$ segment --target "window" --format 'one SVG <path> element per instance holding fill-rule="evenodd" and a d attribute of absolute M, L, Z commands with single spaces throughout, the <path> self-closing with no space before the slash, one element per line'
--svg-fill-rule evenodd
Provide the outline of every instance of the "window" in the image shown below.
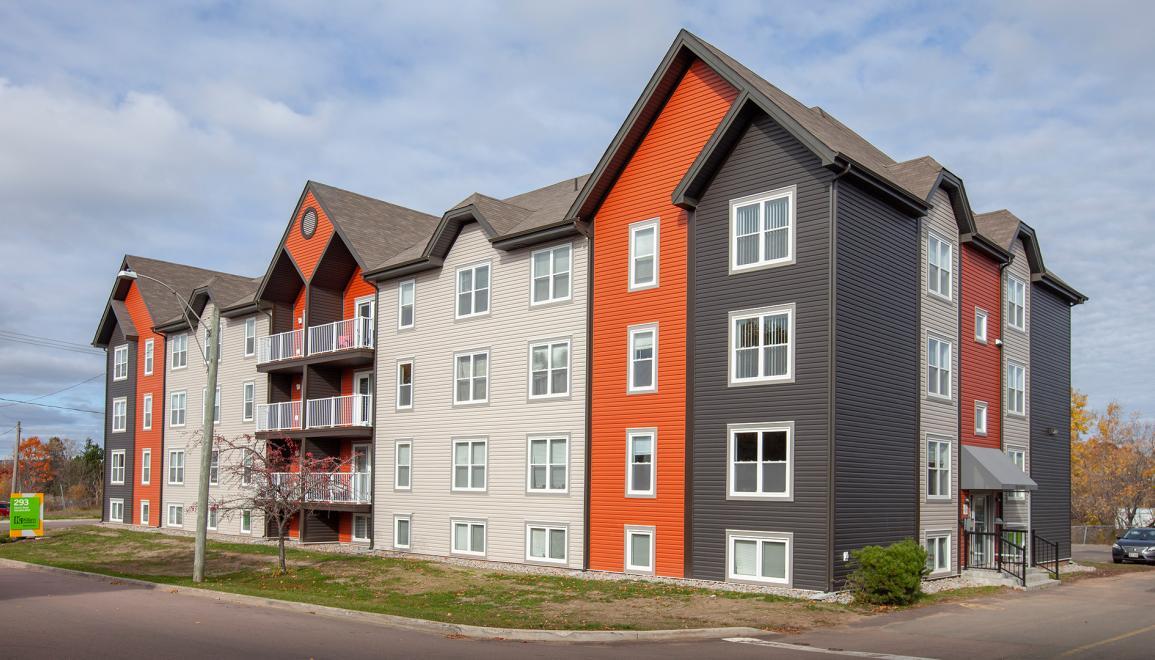
<path fill-rule="evenodd" d="M 398 290 L 398 329 L 405 329 L 414 327 L 415 321 L 415 280 L 409 280 L 400 283 Z"/>
<path fill-rule="evenodd" d="M 987 436 L 987 420 L 988 406 L 986 402 L 976 401 L 974 413 L 974 434 L 980 436 Z"/>
<path fill-rule="evenodd" d="M 988 340 L 988 313 L 984 310 L 976 308 L 975 313 L 975 341 L 985 344 Z"/>
<path fill-rule="evenodd" d="M 395 446 L 395 483 L 394 488 L 398 490 L 409 490 L 411 486 L 412 450 L 412 445 L 411 441 L 398 441 Z"/>
<path fill-rule="evenodd" d="M 947 341 L 934 337 L 929 337 L 927 344 L 927 357 L 928 373 L 927 390 L 929 395 L 950 400 L 952 394 L 952 380 L 951 376 L 952 364 L 952 345 Z"/>
<path fill-rule="evenodd" d="M 253 421 L 254 415 L 255 383 L 251 381 L 243 383 L 243 396 L 242 415 L 243 421 Z"/>
<path fill-rule="evenodd" d="M 625 544 L 625 568 L 626 572 L 649 573 L 654 573 L 654 529 L 650 527 L 626 527 Z"/>
<path fill-rule="evenodd" d="M 185 468 L 184 464 L 185 454 L 184 450 L 169 450 L 168 484 L 173 485 L 183 485 L 185 474 Z"/>
<path fill-rule="evenodd" d="M 249 448 L 242 448 L 241 452 L 241 463 L 242 467 L 241 480 L 242 485 L 252 485 L 253 455 L 253 450 Z"/>
<path fill-rule="evenodd" d="M 256 317 L 250 317 L 245 319 L 244 324 L 244 356 L 249 357 L 255 355 L 256 349 Z"/>
<path fill-rule="evenodd" d="M 110 453 L 110 464 L 111 468 L 110 475 L 110 483 L 117 485 L 121 485 L 125 483 L 126 460 L 126 450 L 115 450 Z"/>
<path fill-rule="evenodd" d="M 730 385 L 753 383 L 787 381 L 793 378 L 794 305 L 789 305 L 730 313 L 731 348 L 730 363 Z"/>
<path fill-rule="evenodd" d="M 411 409 L 413 405 L 413 361 L 398 362 L 397 371 L 397 384 L 396 409 Z"/>
<path fill-rule="evenodd" d="M 151 485 L 151 449 L 145 448 L 147 449 L 142 449 L 141 460 L 141 485 Z"/>
<path fill-rule="evenodd" d="M 653 219 L 630 225 L 629 250 L 629 291 L 652 288 L 658 286 L 658 255 L 659 219 Z"/>
<path fill-rule="evenodd" d="M 353 514 L 352 519 L 352 540 L 355 542 L 366 542 L 370 541 L 370 517 L 366 514 Z"/>
<path fill-rule="evenodd" d="M 526 560 L 531 561 L 561 563 L 565 563 L 567 559 L 567 528 L 563 526 L 535 525 L 528 525 L 526 533 Z"/>
<path fill-rule="evenodd" d="M 788 584 L 790 572 L 790 549 L 791 541 L 790 536 L 747 533 L 734 533 L 728 535 L 729 569 L 727 578 L 735 580 Z"/>
<path fill-rule="evenodd" d="M 186 332 L 172 337 L 171 343 L 170 362 L 170 368 L 174 370 L 187 367 L 188 336 Z"/>
<path fill-rule="evenodd" d="M 1026 415 L 1025 400 L 1025 367 L 1019 363 L 1008 362 L 1006 378 L 1006 404 L 1008 414 L 1022 416 Z"/>
<path fill-rule="evenodd" d="M 927 559 L 926 565 L 928 570 L 932 573 L 937 573 L 950 570 L 950 566 L 951 538 L 949 534 L 927 535 L 926 541 Z"/>
<path fill-rule="evenodd" d="M 109 512 L 109 520 L 112 522 L 124 522 L 124 504 L 123 499 L 110 499 Z"/>
<path fill-rule="evenodd" d="M 125 432 L 127 429 L 127 399 L 123 397 L 113 399 L 112 432 Z"/>
<path fill-rule="evenodd" d="M 571 282 L 571 246 L 567 244 L 534 252 L 531 257 L 532 265 L 531 300 L 532 304 L 538 304 L 568 300 L 570 296 Z"/>
<path fill-rule="evenodd" d="M 569 356 L 570 342 L 566 340 L 548 343 L 530 344 L 530 398 L 542 398 L 569 395 Z"/>
<path fill-rule="evenodd" d="M 953 255 L 952 246 L 950 242 L 933 233 L 928 233 L 927 244 L 927 254 L 928 268 L 927 281 L 928 291 L 935 295 L 948 300 L 952 299 L 952 263 Z"/>
<path fill-rule="evenodd" d="M 142 426 L 143 430 L 152 430 L 153 408 L 153 395 L 150 393 L 143 396 Z"/>
<path fill-rule="evenodd" d="M 215 391 L 213 409 L 213 419 L 214 423 L 219 423 L 221 419 L 220 414 L 221 391 L 218 385 Z M 207 402 L 207 388 L 202 388 L 202 419 L 204 414 L 204 407 Z"/>
<path fill-rule="evenodd" d="M 185 427 L 186 417 L 187 394 L 184 390 L 170 393 L 170 427 Z"/>
<path fill-rule="evenodd" d="M 656 430 L 652 429 L 627 430 L 627 496 L 655 496 L 655 460 Z"/>
<path fill-rule="evenodd" d="M 211 457 L 209 471 L 209 481 L 210 485 L 217 485 L 219 480 L 219 450 L 214 449 L 211 453 Z"/>
<path fill-rule="evenodd" d="M 486 551 L 486 526 L 485 522 L 469 521 L 453 521 L 453 538 L 452 551 L 459 554 L 478 555 L 484 555 Z"/>
<path fill-rule="evenodd" d="M 411 544 L 411 516 L 394 516 L 394 530 L 393 547 L 396 549 L 409 549 Z"/>
<path fill-rule="evenodd" d="M 926 444 L 927 466 L 927 496 L 931 499 L 951 499 L 951 441 L 928 437 Z"/>
<path fill-rule="evenodd" d="M 251 509 L 242 509 L 240 517 L 240 532 L 243 534 L 250 534 L 252 529 L 252 513 Z"/>
<path fill-rule="evenodd" d="M 657 348 L 657 325 L 651 324 L 631 327 L 628 331 L 629 347 L 629 357 L 628 392 L 635 393 L 652 392 L 656 391 Z"/>
<path fill-rule="evenodd" d="M 1007 282 L 1007 308 L 1006 312 L 1007 324 L 1011 327 L 1020 331 L 1025 331 L 1026 284 L 1021 280 L 1010 275 Z"/>
<path fill-rule="evenodd" d="M 215 531 L 218 529 L 219 521 L 219 512 L 215 505 L 210 505 L 208 510 L 207 521 L 207 529 L 211 531 Z"/>
<path fill-rule="evenodd" d="M 145 343 L 144 370 L 144 375 L 152 375 L 154 371 L 154 361 L 155 343 L 154 339 L 147 339 Z"/>
<path fill-rule="evenodd" d="M 730 271 L 738 271 L 794 263 L 794 233 L 795 217 L 794 199 L 796 190 L 792 187 L 730 201 L 731 255 Z"/>
<path fill-rule="evenodd" d="M 180 504 L 169 504 L 167 510 L 167 526 L 172 527 L 183 527 L 183 506 Z"/>
<path fill-rule="evenodd" d="M 568 451 L 568 437 L 538 437 L 529 439 L 528 483 L 527 487 L 530 492 L 556 492 L 563 493 L 567 491 Z"/>
<path fill-rule="evenodd" d="M 127 379 L 128 375 L 128 345 L 121 345 L 114 348 L 114 362 L 113 381 L 119 381 Z"/>
<path fill-rule="evenodd" d="M 483 439 L 455 440 L 453 446 L 453 490 L 482 491 L 486 489 L 486 478 L 487 440 Z"/>
<path fill-rule="evenodd" d="M 204 334 L 204 341 L 203 346 L 205 353 L 205 363 L 208 364 L 207 356 L 213 345 L 212 341 L 213 339 L 211 329 L 206 326 Z M 221 345 L 218 337 L 214 347 L 216 348 L 218 363 L 222 357 Z"/>
<path fill-rule="evenodd" d="M 456 317 L 462 318 L 487 314 L 489 310 L 490 276 L 490 265 L 486 263 L 463 268 L 457 270 L 457 294 Z"/>
<path fill-rule="evenodd" d="M 1025 473 L 1027 473 L 1026 457 L 1026 453 L 1025 449 L 1017 447 L 1007 447 L 1006 454 L 1017 467 Z M 1011 500 L 1022 501 L 1026 499 L 1026 491 L 1011 491 L 1007 497 Z"/>
<path fill-rule="evenodd" d="M 143 526 L 149 526 L 150 522 L 150 503 L 147 499 L 140 502 L 140 524 Z"/>
<path fill-rule="evenodd" d="M 793 427 L 790 423 L 769 425 L 734 425 L 729 428 L 729 487 L 728 492 L 730 497 L 754 497 L 787 499 L 792 496 L 792 435 Z"/>
<path fill-rule="evenodd" d="M 454 404 L 460 404 L 483 403 L 487 401 L 488 383 L 488 352 L 476 352 L 478 353 L 460 354 L 455 356 L 456 366 Z"/>

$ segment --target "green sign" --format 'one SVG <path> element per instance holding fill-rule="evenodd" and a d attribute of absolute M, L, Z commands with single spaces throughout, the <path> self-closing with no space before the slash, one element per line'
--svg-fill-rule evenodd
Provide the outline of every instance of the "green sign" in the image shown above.
<path fill-rule="evenodd" d="M 39 493 L 17 493 L 10 498 L 10 537 L 43 536 L 43 495 Z"/>

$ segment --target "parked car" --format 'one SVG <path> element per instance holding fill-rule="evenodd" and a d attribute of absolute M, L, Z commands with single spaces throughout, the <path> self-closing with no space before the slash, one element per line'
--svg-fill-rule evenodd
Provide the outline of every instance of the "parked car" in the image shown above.
<path fill-rule="evenodd" d="M 0 502 L 0 516 L 5 518 L 9 516 L 10 511 L 9 506 L 9 502 L 5 501 Z"/>
<path fill-rule="evenodd" d="M 1119 537 L 1112 547 L 1112 556 L 1114 563 L 1122 563 L 1128 561 L 1151 563 L 1155 563 L 1155 527 L 1129 529 L 1123 536 Z"/>

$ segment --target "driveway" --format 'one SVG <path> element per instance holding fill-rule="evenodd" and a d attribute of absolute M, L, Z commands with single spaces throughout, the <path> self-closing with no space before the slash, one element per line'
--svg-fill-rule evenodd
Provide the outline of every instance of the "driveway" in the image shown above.
<path fill-rule="evenodd" d="M 1112 561 L 1110 545 L 1078 544 L 1072 544 L 1072 559 L 1077 562 L 1088 562 L 1109 563 Z"/>

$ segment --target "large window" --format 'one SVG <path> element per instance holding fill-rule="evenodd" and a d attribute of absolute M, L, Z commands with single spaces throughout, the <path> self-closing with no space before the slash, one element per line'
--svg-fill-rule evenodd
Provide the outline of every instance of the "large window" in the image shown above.
<path fill-rule="evenodd" d="M 144 370 L 144 375 L 152 375 L 154 371 L 155 347 L 155 343 L 154 339 L 147 339 L 145 343 Z"/>
<path fill-rule="evenodd" d="M 172 337 L 170 341 L 170 368 L 174 370 L 185 368 L 187 365 L 188 337 L 187 333 L 182 333 Z"/>
<path fill-rule="evenodd" d="M 929 395 L 950 400 L 952 394 L 952 346 L 950 342 L 936 337 L 929 337 L 927 343 L 927 391 Z"/>
<path fill-rule="evenodd" d="M 794 308 L 792 304 L 774 307 L 730 313 L 730 384 L 735 385 L 767 382 L 786 381 L 793 378 L 793 364 Z"/>
<path fill-rule="evenodd" d="M 951 443 L 948 439 L 928 438 L 926 444 L 927 476 L 927 496 L 931 499 L 951 499 Z"/>
<path fill-rule="evenodd" d="M 457 269 L 457 292 L 456 317 L 461 318 L 486 314 L 489 310 L 490 294 L 490 267 L 488 263 Z"/>
<path fill-rule="evenodd" d="M 933 233 L 928 233 L 927 244 L 927 261 L 928 265 L 927 284 L 928 290 L 933 294 L 948 300 L 952 298 L 952 287 L 953 255 L 952 246 L 950 242 Z"/>
<path fill-rule="evenodd" d="M 570 298 L 572 249 L 568 244 L 534 252 L 531 257 L 532 267 L 531 300 L 533 304 L 562 301 Z"/>
<path fill-rule="evenodd" d="M 183 527 L 183 505 L 179 504 L 169 504 L 167 508 L 167 526 L 172 527 Z"/>
<path fill-rule="evenodd" d="M 988 425 L 988 403 L 976 400 L 974 414 L 974 433 L 978 436 L 986 436 Z"/>
<path fill-rule="evenodd" d="M 399 441 L 395 443 L 395 481 L 394 488 L 397 490 L 409 490 L 411 486 L 412 456 L 412 441 Z"/>
<path fill-rule="evenodd" d="M 127 379 L 128 375 L 128 345 L 121 345 L 114 348 L 114 362 L 113 381 L 119 381 Z"/>
<path fill-rule="evenodd" d="M 464 491 L 483 491 L 486 487 L 487 452 L 487 439 L 466 439 L 453 441 L 453 490 Z"/>
<path fill-rule="evenodd" d="M 1007 282 L 1007 289 L 1006 318 L 1008 326 L 1021 331 L 1025 331 L 1026 287 L 1024 281 L 1009 275 Z"/>
<path fill-rule="evenodd" d="M 117 485 L 121 485 L 125 483 L 126 463 L 126 450 L 115 450 L 110 453 L 110 483 Z"/>
<path fill-rule="evenodd" d="M 530 345 L 530 398 L 542 398 L 569 395 L 569 357 L 570 341 L 563 341 L 536 343 Z"/>
<path fill-rule="evenodd" d="M 566 526 L 542 525 L 531 524 L 526 527 L 526 560 L 531 561 L 557 563 L 565 563 L 567 559 L 567 530 Z"/>
<path fill-rule="evenodd" d="M 368 542 L 371 540 L 370 535 L 370 516 L 366 514 L 353 514 L 352 519 L 352 540 L 355 542 Z"/>
<path fill-rule="evenodd" d="M 248 357 L 255 355 L 256 349 L 256 317 L 250 317 L 245 319 L 244 324 L 244 356 Z"/>
<path fill-rule="evenodd" d="M 151 481 L 151 449 L 146 448 L 142 449 L 141 460 L 141 485 L 150 485 Z"/>
<path fill-rule="evenodd" d="M 728 476 L 730 497 L 751 497 L 789 499 L 792 495 L 792 438 L 793 426 L 789 424 L 771 424 L 767 425 L 736 425 L 730 427 L 729 451 L 730 467 Z"/>
<path fill-rule="evenodd" d="M 242 415 L 243 421 L 253 421 L 254 415 L 255 383 L 251 381 L 243 383 L 243 392 Z"/>
<path fill-rule="evenodd" d="M 730 201 L 731 257 L 730 267 L 732 271 L 738 271 L 792 263 L 794 259 L 794 207 L 795 187 L 788 188 Z"/>
<path fill-rule="evenodd" d="M 658 257 L 659 223 L 658 218 L 632 224 L 629 229 L 629 290 L 636 290 L 656 287 L 658 283 Z"/>
<path fill-rule="evenodd" d="M 951 537 L 949 533 L 941 533 L 937 534 L 929 534 L 926 538 L 927 561 L 926 564 L 928 570 L 932 573 L 938 573 L 950 570 L 951 564 L 950 556 L 951 548 Z"/>
<path fill-rule="evenodd" d="M 729 555 L 728 578 L 733 580 L 788 584 L 790 573 L 791 538 L 786 535 L 743 533 L 729 533 L 728 538 L 728 551 Z"/>
<path fill-rule="evenodd" d="M 170 426 L 175 427 L 184 427 L 186 423 L 187 394 L 184 390 L 170 393 Z"/>
<path fill-rule="evenodd" d="M 413 362 L 410 360 L 398 362 L 397 369 L 397 379 L 396 408 L 399 410 L 411 409 L 413 406 Z"/>
<path fill-rule="evenodd" d="M 407 280 L 399 284 L 398 293 L 398 329 L 414 328 L 415 320 L 415 280 Z"/>
<path fill-rule="evenodd" d="M 123 499 L 110 499 L 109 508 L 109 520 L 112 522 L 124 522 L 124 503 Z"/>
<path fill-rule="evenodd" d="M 142 426 L 143 430 L 152 430 L 153 410 L 153 396 L 151 393 L 144 395 L 142 405 Z"/>
<path fill-rule="evenodd" d="M 630 572 L 652 574 L 654 570 L 654 527 L 627 527 L 625 534 L 625 571 Z"/>
<path fill-rule="evenodd" d="M 479 521 L 459 521 L 455 520 L 452 524 L 453 528 L 453 538 L 452 549 L 453 553 L 472 555 L 484 555 L 486 551 L 486 523 Z"/>
<path fill-rule="evenodd" d="M 657 353 L 658 344 L 657 339 L 657 327 L 654 323 L 630 327 L 628 331 L 629 345 L 629 357 L 628 392 L 635 393 L 651 392 L 656 391 Z"/>
<path fill-rule="evenodd" d="M 393 547 L 396 549 L 409 549 L 411 546 L 411 517 L 407 515 L 398 515 L 394 517 L 394 530 Z"/>
<path fill-rule="evenodd" d="M 113 399 L 112 432 L 125 432 L 127 429 L 127 399 L 123 397 Z"/>
<path fill-rule="evenodd" d="M 655 463 L 656 431 L 652 429 L 638 429 L 627 431 L 627 496 L 633 496 L 650 497 L 655 495 Z"/>
<path fill-rule="evenodd" d="M 529 492 L 550 492 L 565 493 L 568 488 L 567 478 L 568 466 L 568 437 L 530 437 L 529 442 L 529 452 L 527 484 Z"/>
<path fill-rule="evenodd" d="M 488 368 L 489 356 L 488 351 L 456 355 L 454 403 L 459 404 L 483 403 L 488 400 Z"/>
<path fill-rule="evenodd" d="M 1013 447 L 1007 446 L 1006 453 L 1009 459 L 1021 470 L 1025 473 L 1027 472 L 1026 455 L 1026 450 L 1020 447 Z M 1008 493 L 1008 498 L 1012 500 L 1021 501 L 1026 500 L 1026 491 L 1019 490 Z"/>
<path fill-rule="evenodd" d="M 168 477 L 168 484 L 173 485 L 183 485 L 185 476 L 185 450 L 170 450 L 169 454 Z"/>
<path fill-rule="evenodd" d="M 1006 405 L 1008 414 L 1023 416 L 1027 413 L 1025 399 L 1026 388 L 1025 367 L 1019 363 L 1008 362 L 1006 377 Z"/>

